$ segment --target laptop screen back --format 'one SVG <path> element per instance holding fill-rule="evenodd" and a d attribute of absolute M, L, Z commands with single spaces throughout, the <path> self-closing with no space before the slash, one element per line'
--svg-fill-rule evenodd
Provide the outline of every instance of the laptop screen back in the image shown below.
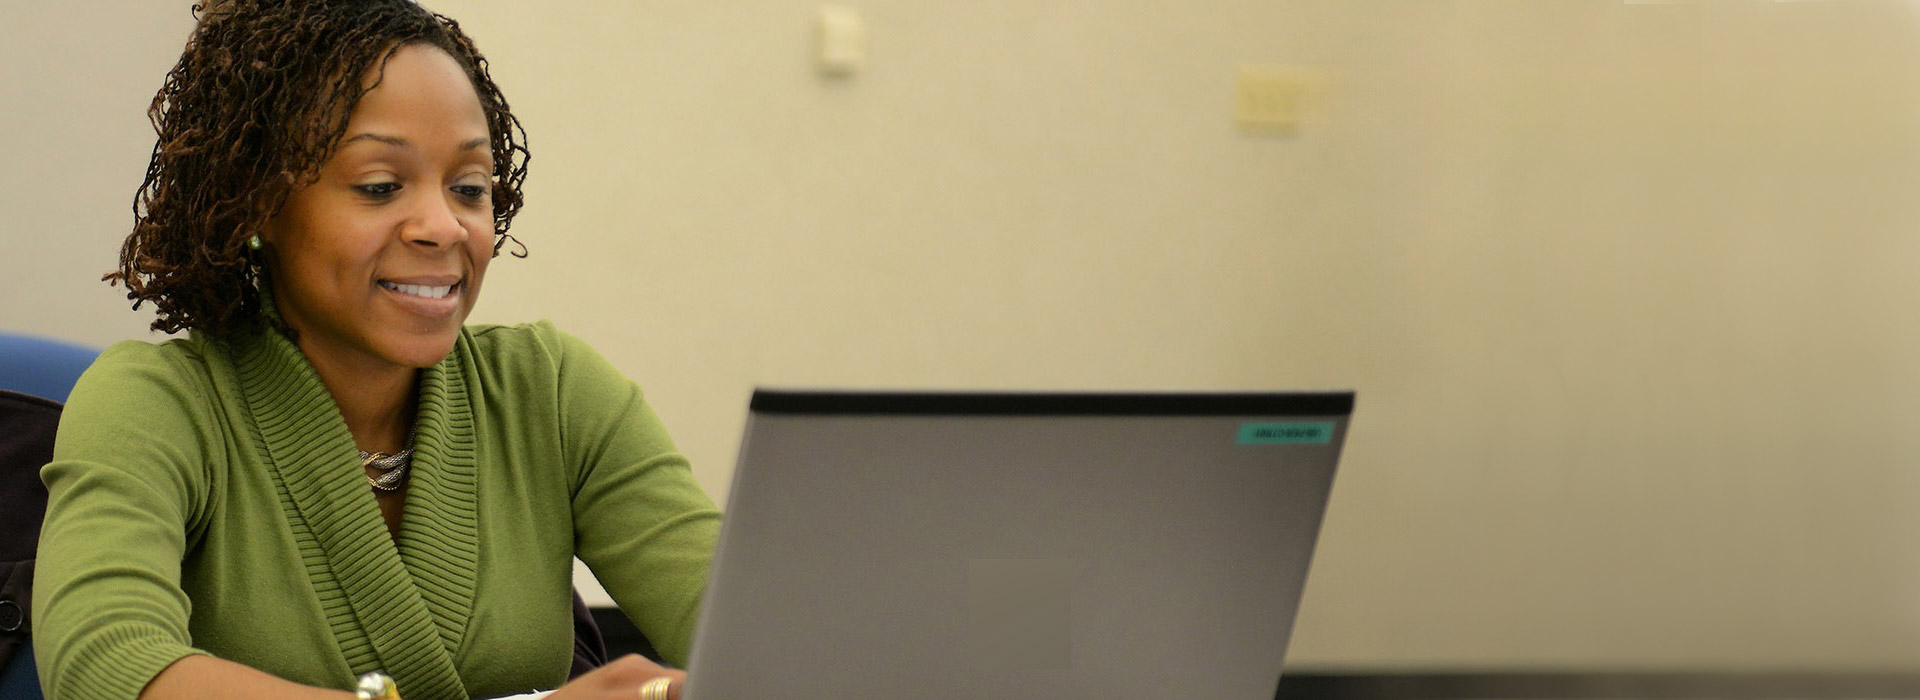
<path fill-rule="evenodd" d="M 1353 394 L 867 394 L 756 391 L 690 668 L 687 697 L 693 700 L 897 698 L 1272 698 L 1352 406 Z"/>

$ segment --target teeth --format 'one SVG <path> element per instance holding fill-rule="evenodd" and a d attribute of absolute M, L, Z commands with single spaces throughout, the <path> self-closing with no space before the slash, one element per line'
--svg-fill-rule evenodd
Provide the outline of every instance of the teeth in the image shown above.
<path fill-rule="evenodd" d="M 406 294 L 432 299 L 438 299 L 446 297 L 453 289 L 453 285 L 443 286 L 433 286 L 398 284 L 380 280 L 379 285 L 385 288 Z"/>

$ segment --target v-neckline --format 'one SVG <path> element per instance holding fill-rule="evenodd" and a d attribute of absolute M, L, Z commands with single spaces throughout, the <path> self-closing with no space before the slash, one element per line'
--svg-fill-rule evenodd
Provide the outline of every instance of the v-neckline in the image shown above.
<path fill-rule="evenodd" d="M 447 358 L 421 373 L 413 466 L 399 534 L 393 537 L 358 465 L 358 450 L 339 410 L 312 367 L 294 344 L 276 331 L 264 330 L 232 334 L 237 374 L 265 456 L 281 492 L 281 503 L 298 539 L 312 539 L 304 565 L 311 579 L 334 581 L 348 605 L 329 608 L 327 621 L 338 639 L 365 637 L 377 667 L 353 669 L 355 673 L 378 670 L 391 674 L 414 697 L 465 697 L 453 659 L 471 618 L 478 559 L 473 417 L 462 375 L 470 375 L 468 341 L 464 332 Z"/>

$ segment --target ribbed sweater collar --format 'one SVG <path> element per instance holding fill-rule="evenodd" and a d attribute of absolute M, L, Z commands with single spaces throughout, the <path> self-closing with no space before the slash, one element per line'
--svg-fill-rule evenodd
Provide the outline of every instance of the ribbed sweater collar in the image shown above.
<path fill-rule="evenodd" d="M 281 494 L 282 506 L 306 552 L 305 567 L 315 581 L 335 581 L 344 604 L 323 605 L 326 616 L 355 674 L 379 669 L 393 676 L 407 698 L 467 698 L 453 662 L 471 614 L 478 555 L 476 508 L 475 429 L 466 379 L 474 376 L 467 334 L 462 333 L 449 356 L 421 373 L 411 472 L 400 537 L 392 540 L 359 464 L 358 451 L 339 409 L 307 359 L 289 338 L 265 328 L 228 335 L 240 385 L 257 435 Z M 364 638 L 365 646 L 346 643 Z"/>

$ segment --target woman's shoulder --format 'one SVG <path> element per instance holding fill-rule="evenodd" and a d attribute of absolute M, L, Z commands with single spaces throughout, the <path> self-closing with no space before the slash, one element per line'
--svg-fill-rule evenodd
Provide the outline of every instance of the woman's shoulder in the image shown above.
<path fill-rule="evenodd" d="M 536 343 L 561 333 L 552 321 L 544 320 L 507 324 L 494 323 L 482 324 L 469 324 L 464 329 L 464 335 L 473 342 L 495 345 L 508 345 Z"/>
<path fill-rule="evenodd" d="M 466 326 L 462 341 L 468 348 L 467 354 L 483 376 L 528 378 L 530 373 L 546 377 L 545 381 L 569 384 L 625 381 L 625 377 L 583 339 L 558 328 L 552 321 L 543 320 L 516 324 L 479 324 Z"/>
<path fill-rule="evenodd" d="M 224 349 L 198 334 L 155 342 L 136 340 L 124 340 L 107 347 L 81 377 L 75 391 L 91 385 L 118 391 L 141 386 L 185 387 L 207 388 L 212 384 L 216 366 L 231 364 Z"/>
<path fill-rule="evenodd" d="M 171 444 L 203 432 L 223 404 L 220 388 L 232 382 L 219 376 L 231 373 L 231 361 L 221 346 L 198 335 L 156 342 L 134 340 L 122 341 L 106 348 L 78 380 L 64 408 L 60 430 L 60 454 L 71 456 L 72 449 L 94 443 L 106 450 L 123 448 L 133 436 L 153 435 Z"/>
<path fill-rule="evenodd" d="M 481 361 L 497 361 L 519 364 L 529 359 L 541 358 L 558 365 L 570 356 L 595 352 L 577 336 L 559 329 L 550 319 L 513 324 L 478 324 L 466 326 L 463 335 Z"/>

